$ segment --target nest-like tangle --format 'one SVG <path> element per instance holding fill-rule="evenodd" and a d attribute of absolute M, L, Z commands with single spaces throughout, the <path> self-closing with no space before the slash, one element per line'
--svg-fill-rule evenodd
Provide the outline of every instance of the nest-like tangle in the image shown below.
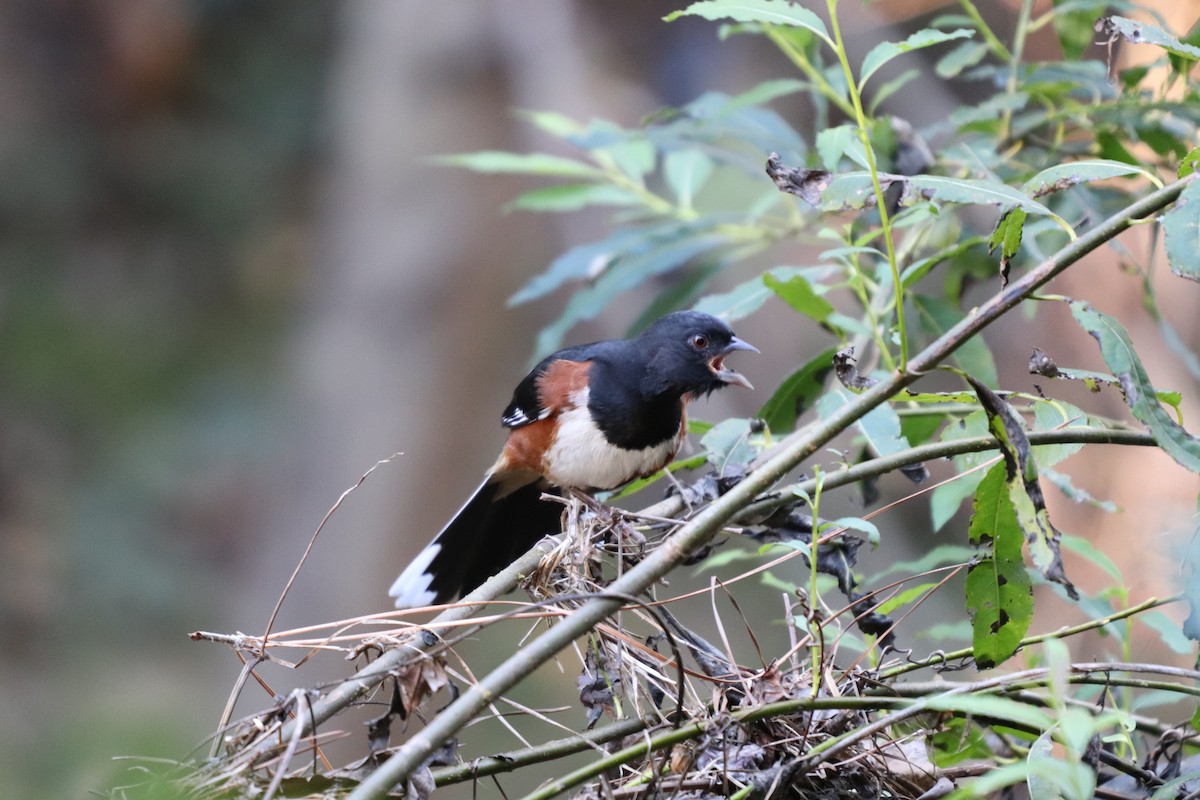
<path fill-rule="evenodd" d="M 586 797 L 655 797 L 696 798 L 742 796 L 787 798 L 918 797 L 935 782 L 935 772 L 926 753 L 924 731 L 911 727 L 899 739 L 891 726 L 870 729 L 872 695 L 881 689 L 872 672 L 857 665 L 836 668 L 836 638 L 831 635 L 816 657 L 809 639 L 796 637 L 793 615 L 805 615 L 811 628 L 822 621 L 801 598 L 785 602 L 793 647 L 756 669 L 739 665 L 728 645 L 716 646 L 680 621 L 667 607 L 677 598 L 630 598 L 622 611 L 577 642 L 579 702 L 586 711 L 586 730 L 553 743 L 565 752 L 591 750 L 611 754 L 612 766 L 562 788 Z M 297 667 L 324 650 L 341 652 L 350 660 L 390 663 L 384 679 L 330 717 L 349 731 L 354 727 L 341 716 L 355 705 L 370 704 L 384 713 L 371 716 L 358 757 L 338 766 L 326 760 L 321 746 L 335 737 L 330 720 L 307 726 L 322 733 L 313 736 L 286 721 L 317 714 L 326 687 L 313 687 L 277 697 L 271 709 L 225 724 L 211 760 L 183 786 L 194 797 L 271 794 L 339 797 L 391 755 L 392 720 L 422 717 L 434 696 L 456 696 L 458 687 L 473 680 L 469 666 L 458 658 L 454 643 L 504 619 L 534 618 L 537 624 L 549 624 L 605 590 L 610 579 L 661 542 L 656 526 L 574 497 L 565 502 L 564 536 L 523 583 L 534 602 L 510 612 L 434 629 L 412 625 L 397 626 L 397 614 L 378 615 L 274 635 L 264 649 L 261 637 L 202 635 L 231 644 L 247 665 L 269 660 Z M 414 797 L 426 797 L 435 786 L 523 767 L 545 744 L 473 760 L 451 739 L 401 787 Z M 305 654 L 296 662 L 283 662 L 277 654 L 284 648 L 299 649 Z M 865 732 L 847 743 L 847 732 Z M 856 707 L 845 707 L 851 698 L 863 701 Z M 714 623 L 724 632 L 713 603 Z"/>

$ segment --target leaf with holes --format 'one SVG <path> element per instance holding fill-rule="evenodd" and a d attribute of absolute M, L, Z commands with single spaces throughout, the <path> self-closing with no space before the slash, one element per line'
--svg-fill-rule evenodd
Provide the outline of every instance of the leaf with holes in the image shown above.
<path fill-rule="evenodd" d="M 987 669 L 1001 664 L 1015 653 L 1031 622 L 1033 609 L 1032 584 L 1022 558 L 1022 535 L 1005 480 L 1005 465 L 997 464 L 987 474 L 976 491 L 969 531 L 970 540 L 983 548 L 985 555 L 969 569 L 965 585 L 967 607 L 972 621 L 974 657 L 979 668 Z"/>
<path fill-rule="evenodd" d="M 1097 30 L 1113 38 L 1120 37 L 1133 44 L 1149 44 L 1158 46 L 1174 56 L 1179 56 L 1192 61 L 1200 60 L 1200 48 L 1182 42 L 1159 27 L 1143 22 L 1119 16 L 1110 16 L 1101 19 L 1097 24 Z"/>
<path fill-rule="evenodd" d="M 1105 363 L 1116 377 L 1134 417 L 1147 426 L 1159 446 L 1179 464 L 1194 472 L 1200 472 L 1200 440 L 1190 434 L 1170 417 L 1159 401 L 1157 394 L 1126 330 L 1117 320 L 1096 310 L 1083 301 L 1071 301 L 1070 308 L 1075 319 L 1098 343 Z"/>
<path fill-rule="evenodd" d="M 987 387 L 967 374 L 968 381 L 976 392 L 988 418 L 989 429 L 1000 446 L 1004 461 L 1008 495 L 1029 548 L 1032 561 L 1047 580 L 1061 585 L 1072 599 L 1079 600 L 1078 592 L 1065 574 L 1059 544 L 1061 534 L 1050 522 L 1029 441 L 1020 418 L 1008 403 L 1000 398 Z"/>
<path fill-rule="evenodd" d="M 1137 174 L 1154 177 L 1150 173 L 1140 167 L 1119 161 L 1104 159 L 1090 159 L 1057 164 L 1041 171 L 1023 185 L 1022 190 L 1034 198 L 1069 188 L 1080 183 L 1096 181 Z"/>
<path fill-rule="evenodd" d="M 989 255 L 999 248 L 1001 258 L 999 271 L 1002 287 L 1007 285 L 1011 259 L 1015 256 L 1019 249 L 1022 240 L 1024 224 L 1027 217 L 1027 212 L 1018 208 L 1013 208 L 1001 214 L 996 226 L 988 241 Z"/>

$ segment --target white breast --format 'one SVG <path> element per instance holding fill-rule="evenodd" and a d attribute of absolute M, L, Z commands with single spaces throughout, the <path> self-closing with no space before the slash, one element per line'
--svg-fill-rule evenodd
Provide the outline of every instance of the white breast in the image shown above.
<path fill-rule="evenodd" d="M 550 481 L 560 486 L 608 490 L 615 488 L 634 478 L 650 474 L 662 468 L 674 455 L 680 444 L 678 436 L 658 445 L 637 450 L 624 449 L 609 443 L 591 418 L 587 408 L 588 390 L 584 388 L 572 394 L 568 408 L 559 414 L 556 440 L 545 458 L 546 476 Z"/>

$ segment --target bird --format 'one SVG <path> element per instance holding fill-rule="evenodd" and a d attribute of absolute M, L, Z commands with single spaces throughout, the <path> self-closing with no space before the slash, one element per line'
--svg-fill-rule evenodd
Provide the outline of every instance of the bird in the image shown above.
<path fill-rule="evenodd" d="M 561 532 L 562 504 L 542 498 L 569 490 L 591 493 L 610 490 L 659 471 L 672 461 L 686 436 L 688 403 L 730 384 L 754 389 L 747 378 L 725 366 L 724 360 L 732 351 L 760 351 L 736 336 L 726 322 L 709 314 L 693 310 L 675 312 L 655 320 L 634 338 L 601 341 L 566 347 L 544 358 L 518 383 L 500 421 L 509 431 L 501 452 L 476 491 L 430 543 L 409 563 L 388 591 L 399 609 L 447 603 L 471 591 L 515 560 L 546 534 Z"/>

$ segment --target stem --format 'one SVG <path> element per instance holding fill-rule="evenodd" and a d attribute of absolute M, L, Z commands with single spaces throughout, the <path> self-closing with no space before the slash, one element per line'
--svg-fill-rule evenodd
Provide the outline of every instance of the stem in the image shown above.
<path fill-rule="evenodd" d="M 852 106 L 828 81 L 820 70 L 816 68 L 802 51 L 798 49 L 782 34 L 772 26 L 768 26 L 765 31 L 768 37 L 800 71 L 806 75 L 818 91 L 848 116 L 853 116 L 854 110 Z"/>
<path fill-rule="evenodd" d="M 884 239 L 892 277 L 896 324 L 899 339 L 900 355 L 898 370 L 903 373 L 908 368 L 908 345 L 902 287 L 890 217 L 878 173 L 878 168 L 869 134 L 867 117 L 862 106 L 860 88 L 856 81 L 848 59 L 837 14 L 837 0 L 827 0 L 827 7 L 836 44 L 836 52 L 844 72 L 860 140 L 863 146 L 874 191 L 877 210 Z"/>
<path fill-rule="evenodd" d="M 810 500 L 814 525 L 809 547 L 809 583 L 807 603 L 807 634 L 811 637 L 814 631 L 819 629 L 822 623 L 817 619 L 819 596 L 817 584 L 819 575 L 818 568 L 818 551 L 821 527 L 819 523 L 820 517 L 820 500 L 824 486 L 824 472 L 818 468 L 814 468 L 813 488 L 811 495 L 805 494 Z M 824 636 L 814 637 L 810 650 L 811 669 L 814 678 L 811 683 L 811 697 L 817 698 L 822 683 L 814 677 L 821 673 L 821 666 L 825 658 Z"/>
<path fill-rule="evenodd" d="M 960 0 L 960 5 L 973 22 L 983 38 L 995 54 L 1002 60 L 1009 61 L 1012 57 L 1009 50 L 990 28 L 971 0 Z"/>
<path fill-rule="evenodd" d="M 1028 30 L 1028 26 L 1032 7 L 1032 0 L 1023 0 L 1016 22 L 1013 37 L 1013 48 L 1009 61 L 1009 74 L 1006 82 L 1005 93 L 1011 96 L 1016 93 L 1018 85 L 1018 74 Z M 1011 132 L 1012 108 L 1007 106 L 1002 110 L 1001 129 L 998 140 L 1003 141 L 1008 139 Z"/>
<path fill-rule="evenodd" d="M 640 718 L 631 718 L 617 721 L 603 728 L 498 755 L 480 758 L 452 766 L 431 770 L 437 786 L 443 786 L 515 770 L 530 765 L 574 754 L 623 737 L 639 732 L 649 727 L 648 721 Z"/>

